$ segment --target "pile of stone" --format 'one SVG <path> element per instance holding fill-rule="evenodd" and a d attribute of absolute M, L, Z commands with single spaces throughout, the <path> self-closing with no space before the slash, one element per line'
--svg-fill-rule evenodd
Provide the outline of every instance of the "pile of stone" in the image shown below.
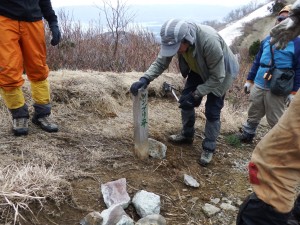
<path fill-rule="evenodd" d="M 91 212 L 80 221 L 80 225 L 167 225 L 166 220 L 160 213 L 161 201 L 159 195 L 143 190 L 136 192 L 132 200 L 127 192 L 126 187 L 127 187 L 125 178 L 121 178 L 121 179 L 106 183 L 101 185 L 102 196 L 107 208 L 101 212 Z M 209 203 L 202 204 L 202 210 L 206 216 L 211 218 L 217 215 L 225 225 L 226 217 L 226 212 L 235 212 L 239 209 L 235 206 L 239 206 L 242 202 L 239 198 L 236 203 L 226 198 L 212 198 Z M 183 181 L 187 186 L 194 188 L 198 188 L 201 186 L 191 175 L 184 174 Z M 135 222 L 125 211 L 131 203 L 140 217 L 139 220 Z M 195 197 L 193 201 L 197 202 L 198 198 Z"/>
<path fill-rule="evenodd" d="M 103 184 L 101 186 L 101 190 L 105 204 L 106 204 L 107 208 L 101 212 L 92 212 L 90 213 L 80 221 L 80 225 L 166 225 L 166 221 L 164 217 L 160 215 L 160 196 L 153 193 L 142 190 L 138 191 L 134 196 L 132 200 L 127 192 L 126 187 L 126 178 L 121 178 L 121 179 Z M 129 204 L 133 204 L 137 214 L 142 218 L 135 223 L 132 218 L 130 218 L 124 210 L 128 208 Z"/>

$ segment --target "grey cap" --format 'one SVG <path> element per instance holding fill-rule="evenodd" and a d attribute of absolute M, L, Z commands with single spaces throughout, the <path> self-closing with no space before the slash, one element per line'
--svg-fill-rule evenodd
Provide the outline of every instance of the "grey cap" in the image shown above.
<path fill-rule="evenodd" d="M 162 25 L 160 33 L 161 39 L 161 49 L 159 54 L 162 56 L 168 57 L 173 56 L 176 54 L 180 47 L 181 42 L 187 34 L 189 31 L 189 27 L 187 23 L 185 21 L 177 19 L 172 19 L 167 21 Z"/>

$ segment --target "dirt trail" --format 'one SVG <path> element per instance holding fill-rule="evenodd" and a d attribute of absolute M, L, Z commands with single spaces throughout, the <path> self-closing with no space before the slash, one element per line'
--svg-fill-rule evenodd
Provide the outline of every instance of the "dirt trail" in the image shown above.
<path fill-rule="evenodd" d="M 237 212 L 224 211 L 211 218 L 206 217 L 201 208 L 213 198 L 226 198 L 236 204 L 240 202 L 249 192 L 246 167 L 255 145 L 247 145 L 237 148 L 228 145 L 225 140 L 228 134 L 238 129 L 240 120 L 231 113 L 232 118 L 227 117 L 222 119 L 224 125 L 218 142 L 217 152 L 211 164 L 205 168 L 200 166 L 197 162 L 201 153 L 201 143 L 203 136 L 204 116 L 201 108 L 197 110 L 196 137 L 193 145 L 173 145 L 167 141 L 168 135 L 181 129 L 180 112 L 172 95 L 163 97 L 159 91 L 163 81 L 168 81 L 179 86 L 183 84 L 177 75 L 166 74 L 149 86 L 149 137 L 162 142 L 167 145 L 167 157 L 163 160 L 149 158 L 143 162 L 133 155 L 133 136 L 132 103 L 128 88 L 131 83 L 138 78 L 140 74 L 128 74 L 124 75 L 58 71 L 51 78 L 53 103 L 53 116 L 60 126 L 60 132 L 51 134 L 43 132 L 31 123 L 28 137 L 12 137 L 9 116 L 2 102 L 0 106 L 1 113 L 0 148 L 1 168 L 13 164 L 21 166 L 27 163 L 42 164 L 55 169 L 71 186 L 71 190 L 59 204 L 49 198 L 44 202 L 41 210 L 39 203 L 29 204 L 35 216 L 30 213 L 23 214 L 27 221 L 20 224 L 63 225 L 76 225 L 87 214 L 92 211 L 102 211 L 106 208 L 101 195 L 100 184 L 121 178 L 126 178 L 128 194 L 132 197 L 139 190 L 144 190 L 155 193 L 161 196 L 161 213 L 170 225 L 197 224 L 229 225 L 234 224 Z M 191 175 L 200 183 L 200 188 L 187 187 L 183 182 L 183 173 Z M 126 211 L 136 222 L 139 218 L 131 205 Z M 1 225 L 9 219 L 7 211 L 0 216 Z M 25 86 L 25 94 L 29 93 Z"/>

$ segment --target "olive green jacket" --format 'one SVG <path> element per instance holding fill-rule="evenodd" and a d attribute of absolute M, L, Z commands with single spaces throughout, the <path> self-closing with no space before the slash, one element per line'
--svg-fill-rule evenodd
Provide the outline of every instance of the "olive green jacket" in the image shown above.
<path fill-rule="evenodd" d="M 238 73 L 239 67 L 238 62 L 235 56 L 222 38 L 217 32 L 217 31 L 210 27 L 205 25 L 197 25 L 193 23 L 189 23 L 189 24 L 195 32 L 195 48 L 193 54 L 200 72 L 200 75 L 204 83 L 198 86 L 197 90 L 202 97 L 210 93 L 212 93 L 219 97 L 223 96 L 230 87 Z M 151 81 L 163 73 L 163 71 L 167 69 L 173 57 L 163 57 L 159 55 L 156 59 L 145 73 L 143 77 L 144 77 Z M 178 55 L 180 71 L 183 75 L 187 75 L 189 73 L 190 69 L 182 56 Z"/>

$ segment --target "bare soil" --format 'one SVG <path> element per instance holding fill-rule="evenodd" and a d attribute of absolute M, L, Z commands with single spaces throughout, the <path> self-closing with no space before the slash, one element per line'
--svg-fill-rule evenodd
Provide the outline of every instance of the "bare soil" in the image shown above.
<path fill-rule="evenodd" d="M 143 161 L 139 160 L 133 153 L 133 133 L 132 102 L 129 90 L 130 84 L 142 75 L 137 73 L 119 74 L 76 71 L 60 71 L 52 73 L 49 79 L 52 87 L 53 111 L 53 119 L 60 125 L 59 133 L 46 133 L 31 123 L 29 135 L 24 137 L 16 137 L 12 135 L 10 116 L 1 100 L 0 107 L 1 116 L 0 121 L 0 170 L 12 164 L 20 167 L 25 164 L 44 165 L 48 168 L 53 168 L 70 186 L 59 202 L 52 196 L 48 196 L 40 203 L 36 201 L 29 201 L 30 212 L 26 210 L 19 210 L 24 219 L 19 217 L 17 224 L 30 225 L 34 224 L 49 225 L 57 224 L 62 225 L 78 225 L 80 220 L 90 212 L 95 211 L 102 211 L 106 209 L 100 189 L 100 184 L 126 177 L 127 183 L 127 191 L 132 198 L 138 190 L 145 190 L 161 196 L 161 213 L 170 225 L 197 224 L 212 224 L 216 225 L 235 224 L 237 211 L 228 211 L 224 210 L 212 217 L 207 217 L 201 207 L 215 198 L 226 198 L 237 206 L 249 193 L 249 184 L 247 178 L 247 164 L 256 143 L 234 147 L 230 145 L 227 140 L 228 135 L 237 132 L 245 115 L 244 113 L 231 111 L 229 106 L 225 107 L 222 114 L 222 128 L 216 153 L 211 164 L 206 167 L 202 167 L 197 163 L 202 150 L 201 145 L 205 120 L 202 105 L 197 111 L 196 136 L 193 145 L 175 145 L 167 141 L 169 135 L 180 131 L 181 126 L 180 111 L 176 102 L 172 95 L 164 96 L 160 89 L 164 80 L 170 82 L 180 89 L 184 83 L 179 74 L 164 74 L 150 84 L 149 89 L 149 136 L 167 145 L 167 157 L 162 160 L 150 158 Z M 0 224 L 13 224 L 14 210 L 6 205 L 1 212 Z M 182 180 L 185 173 L 195 178 L 200 184 L 200 188 L 187 187 Z M 139 218 L 133 207 L 129 206 L 126 211 L 136 222 Z M 24 91 L 28 105 L 32 104 L 30 98 L 28 81 L 25 82 Z M 262 136 L 267 127 L 261 127 L 262 133 L 257 136 Z M 4 177 L 0 182 L 6 182 Z"/>

